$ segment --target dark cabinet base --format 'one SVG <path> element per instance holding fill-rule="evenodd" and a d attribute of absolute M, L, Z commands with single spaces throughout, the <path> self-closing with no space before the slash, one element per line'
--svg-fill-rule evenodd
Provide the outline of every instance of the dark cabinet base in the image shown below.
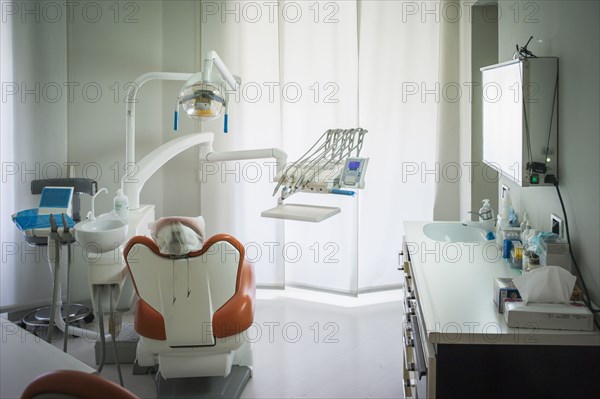
<path fill-rule="evenodd" d="M 600 397 L 600 347 L 524 345 L 456 345 L 437 345 L 436 386 L 437 398 L 545 398 L 575 398 L 579 399 Z"/>

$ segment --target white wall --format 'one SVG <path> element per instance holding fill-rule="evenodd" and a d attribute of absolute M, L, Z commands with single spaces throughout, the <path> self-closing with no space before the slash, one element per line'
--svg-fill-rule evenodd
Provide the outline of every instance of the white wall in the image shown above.
<path fill-rule="evenodd" d="M 201 54 L 200 3 L 196 1 L 180 1 L 162 1 L 162 65 L 161 70 L 171 72 L 195 72 L 201 70 Z M 162 213 L 157 213 L 157 217 L 162 216 L 194 216 L 201 215 L 200 202 L 200 194 L 201 186 L 198 175 L 200 165 L 198 148 L 192 148 L 170 161 L 162 168 L 163 174 L 163 192 L 162 199 L 163 209 Z M 174 139 L 172 114 L 177 96 L 184 82 L 164 82 L 162 86 L 163 92 L 163 103 L 162 107 L 165 117 L 162 124 L 163 142 Z M 180 131 L 177 135 L 201 131 L 200 124 L 180 114 Z"/>
<path fill-rule="evenodd" d="M 492 3 L 473 7 L 472 38 L 471 80 L 474 88 L 471 119 L 471 135 L 470 160 L 474 163 L 471 171 L 473 179 L 471 194 L 469 198 L 468 210 L 479 211 L 483 199 L 490 199 L 493 209 L 498 210 L 498 175 L 496 171 L 483 163 L 482 104 L 481 67 L 498 63 L 498 22 L 496 5 Z M 472 220 L 477 220 L 475 214 Z"/>
<path fill-rule="evenodd" d="M 539 56 L 559 56 L 559 181 L 569 219 L 573 248 L 593 301 L 600 304 L 600 267 L 598 261 L 600 257 L 600 163 L 599 159 L 600 139 L 600 60 L 599 29 L 600 1 L 512 1 L 499 3 L 502 13 L 499 23 L 499 62 L 511 59 L 517 43 L 524 45 L 531 35 L 544 41 L 540 44 L 533 41 L 529 49 Z M 502 177 L 501 182 L 510 186 L 514 206 L 520 211 L 527 210 L 535 227 L 546 231 L 550 230 L 550 213 L 562 214 L 555 188 L 519 188 Z"/>
<path fill-rule="evenodd" d="M 84 165 L 94 162 L 101 166 L 100 187 L 107 187 L 110 194 L 98 197 L 98 212 L 109 212 L 120 179 L 124 175 L 125 147 L 125 97 L 129 83 L 144 73 L 155 71 L 178 72 L 194 72 L 200 69 L 200 5 L 194 1 L 104 2 L 87 1 L 101 6 L 103 17 L 96 23 L 91 23 L 84 18 L 76 19 L 69 27 L 69 79 L 83 85 L 89 82 L 97 83 L 104 93 L 98 102 L 78 101 L 71 105 L 69 114 L 70 128 L 69 158 Z M 199 174 L 198 148 L 188 150 L 159 170 L 145 185 L 141 195 L 141 204 L 155 204 L 157 217 L 168 215 L 196 216 L 200 213 Z M 184 82 L 149 81 L 140 89 L 136 106 L 136 161 L 140 161 L 146 154 L 160 145 L 176 137 L 173 131 L 173 116 L 177 95 Z M 181 116 L 179 135 L 199 131 L 199 125 Z M 77 1 L 79 7 L 84 8 L 86 3 Z M 90 165 L 89 175 L 95 170 Z M 88 206 L 89 200 L 84 200 L 84 206 Z"/>
<path fill-rule="evenodd" d="M 73 2 L 74 13 L 75 17 L 68 30 L 68 79 L 81 87 L 89 87 L 90 93 L 86 98 L 83 94 L 69 105 L 69 161 L 78 163 L 77 171 L 79 176 L 94 178 L 99 181 L 99 187 L 107 187 L 110 195 L 102 194 L 97 198 L 96 213 L 103 213 L 112 209 L 112 201 L 124 173 L 125 151 L 125 97 L 129 83 L 143 73 L 162 70 L 163 52 L 162 2 L 98 2 L 85 0 Z M 136 161 L 163 142 L 162 84 L 156 80 L 141 86 L 136 107 Z M 157 215 L 162 213 L 162 201 L 155 200 L 163 197 L 163 185 L 160 170 L 146 185 L 142 192 L 141 203 L 157 203 Z M 89 10 L 99 7 L 101 14 L 99 18 L 84 17 L 83 11 L 89 3 Z M 85 213 L 89 207 L 90 199 L 84 197 L 81 202 Z M 96 98 L 94 88 L 101 89 L 101 95 Z"/>
<path fill-rule="evenodd" d="M 67 52 L 66 37 L 66 19 L 43 13 L 41 3 L 31 1 L 26 3 L 30 13 L 25 13 L 25 2 L 11 2 L 10 13 L 3 3 L 3 19 L 0 26 L 2 99 L 0 103 L 2 171 L 0 210 L 2 256 L 0 271 L 0 310 L 20 306 L 36 306 L 50 298 L 52 282 L 46 256 L 46 251 L 28 246 L 9 217 L 17 211 L 37 207 L 39 196 L 31 196 L 30 185 L 32 180 L 44 178 L 66 177 L 67 145 L 67 99 L 64 84 L 67 80 L 66 69 Z"/>

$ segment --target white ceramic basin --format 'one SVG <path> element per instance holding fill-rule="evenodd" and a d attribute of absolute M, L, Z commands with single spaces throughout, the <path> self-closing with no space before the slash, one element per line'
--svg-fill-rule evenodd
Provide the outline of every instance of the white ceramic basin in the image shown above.
<path fill-rule="evenodd" d="M 100 253 L 112 250 L 120 246 L 127 238 L 128 226 L 127 222 L 119 219 L 97 219 L 95 220 L 88 220 L 77 223 L 74 227 L 76 240 L 82 245 L 85 251 L 95 253 Z"/>
<path fill-rule="evenodd" d="M 450 222 L 446 223 L 430 223 L 423 226 L 423 233 L 429 238 L 436 241 L 453 242 L 480 242 L 487 241 L 486 236 L 486 232 L 482 229 L 470 226 L 466 226 L 461 223 L 455 222 Z"/>

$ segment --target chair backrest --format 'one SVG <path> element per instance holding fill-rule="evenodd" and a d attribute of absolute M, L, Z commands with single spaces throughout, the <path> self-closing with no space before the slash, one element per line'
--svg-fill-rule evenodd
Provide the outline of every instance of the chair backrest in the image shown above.
<path fill-rule="evenodd" d="M 133 237 L 126 246 L 124 254 L 136 291 L 142 303 L 142 311 L 148 314 L 155 312 L 159 314 L 150 316 L 154 318 L 162 316 L 164 327 L 164 338 L 170 347 L 203 346 L 211 346 L 215 344 L 215 337 L 213 325 L 215 313 L 227 303 L 241 287 L 244 267 L 252 267 L 244 261 L 244 248 L 234 237 L 223 234 L 211 238 L 206 242 L 201 250 L 182 257 L 177 257 L 161 254 L 153 240 L 139 236 Z M 136 330 L 138 317 L 142 317 L 136 311 Z"/>
<path fill-rule="evenodd" d="M 114 383 L 99 376 L 79 371 L 69 370 L 59 370 L 43 374 L 32 381 L 21 395 L 21 399 L 101 399 L 108 398 L 131 399 L 139 399 L 138 397 L 124 388 Z"/>

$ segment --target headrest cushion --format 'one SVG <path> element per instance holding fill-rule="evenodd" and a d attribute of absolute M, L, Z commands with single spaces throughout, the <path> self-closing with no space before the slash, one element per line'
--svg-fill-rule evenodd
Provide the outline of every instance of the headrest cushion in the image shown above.
<path fill-rule="evenodd" d="M 200 250 L 204 244 L 205 236 L 205 223 L 202 216 L 196 217 L 164 217 L 157 220 L 149 225 L 152 237 L 155 241 L 161 253 L 168 255 L 185 255 L 190 252 Z"/>

